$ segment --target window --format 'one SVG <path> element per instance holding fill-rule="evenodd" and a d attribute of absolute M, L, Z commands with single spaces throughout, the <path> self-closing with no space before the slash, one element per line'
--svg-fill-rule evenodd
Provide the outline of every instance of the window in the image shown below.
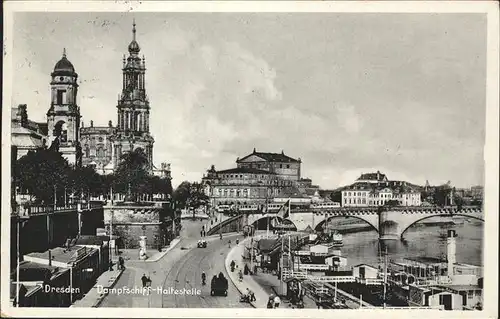
<path fill-rule="evenodd" d="M 99 137 L 99 142 L 103 142 L 103 138 L 101 137 Z"/>
<path fill-rule="evenodd" d="M 283 168 L 283 164 L 280 164 L 280 168 Z"/>
<path fill-rule="evenodd" d="M 467 293 L 467 297 L 468 299 L 472 299 L 474 295 L 474 291 L 473 290 L 469 290 Z"/>
<path fill-rule="evenodd" d="M 88 145 L 86 143 L 85 148 L 85 156 L 88 157 L 90 156 L 90 149 Z"/>
<path fill-rule="evenodd" d="M 286 167 L 286 168 L 290 168 L 290 167 L 289 163 Z"/>
<path fill-rule="evenodd" d="M 57 90 L 57 99 L 56 103 L 59 105 L 67 103 L 66 102 L 66 90 Z"/>

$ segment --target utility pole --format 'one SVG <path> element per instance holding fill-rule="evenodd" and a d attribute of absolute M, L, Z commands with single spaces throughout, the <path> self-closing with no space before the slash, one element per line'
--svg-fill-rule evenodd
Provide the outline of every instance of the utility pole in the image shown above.
<path fill-rule="evenodd" d="M 112 237 L 113 230 L 112 226 L 113 216 L 113 202 L 111 199 L 110 217 L 109 236 L 109 255 L 110 259 L 109 270 L 112 270 L 113 264 L 113 260 Z M 111 196 L 112 197 L 113 196 L 112 191 L 112 186 L 110 190 Z"/>
<path fill-rule="evenodd" d="M 385 248 L 384 265 L 384 282 L 383 299 L 383 307 L 385 310 L 386 306 L 386 301 L 387 283 L 387 245 Z"/>
<path fill-rule="evenodd" d="M 18 214 L 17 219 L 17 235 L 16 233 L 17 240 L 16 238 L 17 244 L 17 264 L 16 269 L 17 267 L 16 274 L 16 307 L 19 307 L 19 302 L 20 282 L 20 234 L 20 230 L 21 224 L 20 217 Z"/>

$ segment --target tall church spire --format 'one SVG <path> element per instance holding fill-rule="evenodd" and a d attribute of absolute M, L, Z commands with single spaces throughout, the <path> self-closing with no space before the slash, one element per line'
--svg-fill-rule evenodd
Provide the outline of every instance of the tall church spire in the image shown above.
<path fill-rule="evenodd" d="M 136 28 L 135 17 L 133 20 L 133 30 L 132 28 L 133 35 L 133 39 L 135 42 L 136 38 Z"/>
<path fill-rule="evenodd" d="M 133 38 L 130 44 L 129 45 L 128 50 L 131 55 L 136 55 L 140 52 L 140 48 L 136 40 L 136 26 L 135 19 L 134 17 L 133 24 L 132 32 L 133 34 Z"/>

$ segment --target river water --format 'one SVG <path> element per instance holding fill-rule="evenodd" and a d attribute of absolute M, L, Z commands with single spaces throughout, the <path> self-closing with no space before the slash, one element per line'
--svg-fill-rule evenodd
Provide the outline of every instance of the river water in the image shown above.
<path fill-rule="evenodd" d="M 347 258 L 347 268 L 362 263 L 364 263 L 376 266 L 382 261 L 380 251 L 385 249 L 387 245 L 387 251 L 390 259 L 398 259 L 404 257 L 412 257 L 423 256 L 441 258 L 446 259 L 446 239 L 439 236 L 447 231 L 439 226 L 429 226 L 422 224 L 417 224 L 408 229 L 404 235 L 404 241 L 395 240 L 380 244 L 378 238 L 378 233 L 374 230 L 345 234 L 343 236 L 344 245 L 341 250 L 343 256 Z M 451 228 L 457 231 L 456 257 L 457 262 L 483 266 L 483 255 L 482 251 L 483 241 L 483 224 L 472 222 L 465 222 L 465 224 L 455 225 Z"/>

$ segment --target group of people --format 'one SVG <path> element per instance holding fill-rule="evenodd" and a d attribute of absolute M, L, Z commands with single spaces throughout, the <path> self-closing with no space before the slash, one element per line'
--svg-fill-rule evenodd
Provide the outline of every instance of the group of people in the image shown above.
<path fill-rule="evenodd" d="M 269 298 L 267 305 L 267 308 L 279 308 L 281 301 L 280 297 L 277 294 L 276 296 L 272 295 Z"/>
<path fill-rule="evenodd" d="M 253 302 L 256 301 L 255 293 L 248 288 L 246 288 L 246 292 L 242 297 L 242 299 L 249 302 Z"/>

